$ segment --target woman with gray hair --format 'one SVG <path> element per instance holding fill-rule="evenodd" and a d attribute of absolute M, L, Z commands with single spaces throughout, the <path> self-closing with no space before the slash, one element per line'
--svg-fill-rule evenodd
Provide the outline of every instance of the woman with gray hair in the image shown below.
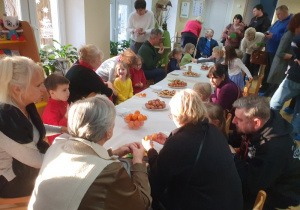
<path fill-rule="evenodd" d="M 178 209 L 242 209 L 242 194 L 241 183 L 237 172 L 226 140 L 223 134 L 213 125 L 208 123 L 206 109 L 202 101 L 195 91 L 188 89 L 179 92 L 170 101 L 171 112 L 173 121 L 178 128 L 173 131 L 168 138 L 160 132 L 157 142 L 165 145 L 159 153 L 154 149 L 151 141 L 143 141 L 144 146 L 148 151 L 150 170 L 149 176 L 153 200 L 153 209 L 159 209 L 158 205 L 162 205 L 167 209 L 177 210 Z"/>
<path fill-rule="evenodd" d="M 68 130 L 72 137 L 62 137 L 53 144 L 46 154 L 29 205 L 29 209 L 120 209 L 148 209 L 151 202 L 150 189 L 148 181 L 146 165 L 142 163 L 145 150 L 141 143 L 134 143 L 125 145 L 110 153 L 102 145 L 112 137 L 115 123 L 116 111 L 114 106 L 105 96 L 97 95 L 97 96 L 76 102 L 71 106 L 68 116 Z M 131 168 L 131 178 L 128 174 L 118 158 L 130 152 L 133 154 L 133 164 Z"/>

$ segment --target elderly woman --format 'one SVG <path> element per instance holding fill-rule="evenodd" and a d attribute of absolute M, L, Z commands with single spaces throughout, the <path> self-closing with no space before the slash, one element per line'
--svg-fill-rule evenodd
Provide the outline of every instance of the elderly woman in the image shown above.
<path fill-rule="evenodd" d="M 202 27 L 203 22 L 202 16 L 201 18 L 200 16 L 195 19 L 197 20 L 189 20 L 186 24 L 185 28 L 181 33 L 181 48 L 184 49 L 184 48 L 187 43 L 191 43 L 195 45 L 193 46 L 197 46 L 197 42 L 198 38 L 200 35 Z"/>
<path fill-rule="evenodd" d="M 9 198 L 13 198 L 27 196 L 31 195 L 34 185 L 35 180 L 41 167 L 44 155 L 49 146 L 44 140 L 45 135 L 52 135 L 57 134 L 66 128 L 58 127 L 44 125 L 33 103 L 41 101 L 43 95 L 46 90 L 44 86 L 44 75 L 42 67 L 37 64 L 29 58 L 18 56 L 14 57 L 7 57 L 0 59 L 0 82 L 1 86 L 0 91 L 0 178 L 0 197 Z"/>
<path fill-rule="evenodd" d="M 238 209 L 242 209 L 242 194 L 241 183 L 237 172 L 226 140 L 221 132 L 213 125 L 208 123 L 206 110 L 200 98 L 195 91 L 188 89 L 176 94 L 170 101 L 171 113 L 173 117 L 173 121 L 178 128 L 173 131 L 168 138 L 160 134 L 158 142 L 165 145 L 159 153 L 153 148 L 151 141 L 143 141 L 145 148 L 148 149 L 148 153 L 150 168 L 150 181 L 153 199 L 161 204 L 167 209 Z"/>
<path fill-rule="evenodd" d="M 225 46 L 230 45 L 237 49 L 239 48 L 240 44 L 241 41 L 244 36 L 244 34 L 245 24 L 241 21 L 243 20 L 241 15 L 240 14 L 236 14 L 233 19 L 233 24 L 229 24 L 224 30 L 222 34 L 222 38 L 225 39 L 225 43 L 224 44 Z"/>
<path fill-rule="evenodd" d="M 73 65 L 66 74 L 66 78 L 70 81 L 69 91 L 70 89 L 70 96 L 68 100 L 69 103 L 83 98 L 94 92 L 94 93 L 98 93 L 103 94 L 110 98 L 112 101 L 112 96 L 118 93 L 115 91 L 111 82 L 104 82 L 94 71 L 100 66 L 103 55 L 102 51 L 94 45 L 85 45 L 80 48 L 78 52 L 79 56 L 79 62 Z"/>
<path fill-rule="evenodd" d="M 110 154 L 102 145 L 112 137 L 115 123 L 116 111 L 112 102 L 106 97 L 102 95 L 97 95 L 96 97 L 80 100 L 74 103 L 69 110 L 68 127 L 69 133 L 73 136 L 60 139 L 53 144 L 46 153 L 43 164 L 38 177 L 35 188 L 30 201 L 29 209 L 118 209 L 148 209 L 151 202 L 150 189 L 148 181 L 146 165 L 142 163 L 145 150 L 141 143 L 134 143 L 121 147 Z M 128 174 L 118 158 L 130 152 L 133 154 L 133 164 L 131 168 L 131 178 Z"/>
<path fill-rule="evenodd" d="M 256 32 L 255 28 L 249 27 L 245 32 L 245 36 L 242 41 L 241 43 L 240 50 L 244 53 L 244 57 L 243 61 L 246 66 L 249 70 L 252 76 L 258 75 L 259 65 L 250 63 L 250 59 L 251 55 L 254 50 L 261 50 L 265 45 L 265 36 L 264 34 L 260 32 Z"/>
<path fill-rule="evenodd" d="M 129 50 L 124 51 L 121 55 L 113 57 L 103 62 L 100 66 L 96 71 L 96 73 L 106 82 L 110 81 L 109 82 L 113 83 L 115 78 L 114 76 L 116 64 L 120 62 L 120 61 L 126 63 L 129 67 L 130 68 L 134 65 L 135 65 L 137 61 L 136 59 L 136 55 L 131 49 L 127 49 Z"/>
<path fill-rule="evenodd" d="M 210 80 L 211 85 L 215 88 L 215 92 L 211 95 L 210 100 L 211 98 L 211 102 L 218 104 L 225 110 L 230 113 L 234 114 L 234 111 L 232 105 L 234 101 L 241 97 L 242 97 L 242 92 L 240 88 L 232 81 L 229 79 L 228 74 L 228 70 L 227 66 L 220 64 L 216 64 L 210 68 L 208 73 L 207 76 Z"/>

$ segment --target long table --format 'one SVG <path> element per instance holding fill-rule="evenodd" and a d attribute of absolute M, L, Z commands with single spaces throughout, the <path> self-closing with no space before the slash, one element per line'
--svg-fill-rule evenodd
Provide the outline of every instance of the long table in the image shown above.
<path fill-rule="evenodd" d="M 170 111 L 170 107 L 166 110 L 160 111 L 155 111 L 147 110 L 143 107 L 149 100 L 158 99 L 162 100 L 169 104 L 171 98 L 165 98 L 159 97 L 150 87 L 141 92 L 146 93 L 146 97 L 142 98 L 135 96 L 116 106 L 117 112 L 121 110 L 128 109 L 132 114 L 138 109 L 143 115 L 147 115 L 148 119 L 145 121 L 144 125 L 137 130 L 129 129 L 127 124 L 124 120 L 124 115 L 117 114 L 115 122 L 114 132 L 112 138 L 103 145 L 107 149 L 112 148 L 113 150 L 118 148 L 123 145 L 133 142 L 140 141 L 144 137 L 151 134 L 161 132 L 168 134 L 176 128 L 175 124 L 169 117 Z M 166 89 L 179 91 L 183 89 L 173 89 L 168 86 L 169 80 L 178 79 L 182 80 L 188 83 L 186 88 L 192 89 L 195 83 L 200 82 L 209 82 L 209 80 L 206 76 L 207 74 L 207 70 L 201 70 L 201 64 L 189 63 L 191 64 L 187 64 L 185 70 L 177 70 L 172 72 L 167 75 L 165 79 L 156 84 L 157 85 L 162 87 L 162 91 Z M 189 77 L 182 75 L 183 72 L 187 71 L 188 66 L 192 66 L 192 71 L 202 75 L 199 77 Z M 158 144 L 154 141 L 154 147 L 158 152 L 162 147 L 162 145 Z"/>

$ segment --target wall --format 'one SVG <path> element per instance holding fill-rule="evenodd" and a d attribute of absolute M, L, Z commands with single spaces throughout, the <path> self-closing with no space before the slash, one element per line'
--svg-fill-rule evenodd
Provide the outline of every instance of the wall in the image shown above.
<path fill-rule="evenodd" d="M 104 55 L 104 59 L 109 58 L 110 52 L 110 17 L 110 1 L 106 0 L 65 0 L 65 13 L 66 43 L 71 44 L 79 49 L 82 45 L 89 44 L 94 44 L 103 51 Z"/>
<path fill-rule="evenodd" d="M 0 19 L 4 18 L 3 17 L 4 12 L 5 14 L 4 0 L 0 0 Z"/>
<path fill-rule="evenodd" d="M 231 20 L 233 20 L 234 16 L 237 14 L 243 15 L 241 16 L 244 17 L 245 15 L 246 8 L 247 4 L 247 1 L 253 1 L 251 0 L 234 0 L 234 2 L 232 10 Z"/>
<path fill-rule="evenodd" d="M 264 10 L 264 12 L 268 14 L 270 20 L 271 22 L 274 14 L 274 12 L 276 8 L 277 0 L 261 0 L 261 5 L 263 6 Z"/>
<path fill-rule="evenodd" d="M 85 31 L 86 41 L 85 39 L 86 44 L 93 44 L 103 51 L 104 55 L 104 59 L 108 59 L 110 56 L 110 8 L 110 1 L 106 0 L 85 0 L 84 2 L 85 20 Z"/>

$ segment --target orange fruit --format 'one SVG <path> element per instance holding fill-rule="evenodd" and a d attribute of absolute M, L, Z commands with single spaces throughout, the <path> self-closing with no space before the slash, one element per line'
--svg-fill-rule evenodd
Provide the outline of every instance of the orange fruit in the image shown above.
<path fill-rule="evenodd" d="M 133 121 L 137 120 L 138 116 L 137 114 L 133 114 L 132 116 L 132 120 L 135 120 Z"/>
<path fill-rule="evenodd" d="M 138 128 L 139 130 L 139 126 L 134 126 L 133 129 L 137 130 Z"/>
<path fill-rule="evenodd" d="M 125 119 L 126 120 L 130 121 L 131 118 L 128 116 L 126 116 Z"/>
<path fill-rule="evenodd" d="M 140 115 L 140 111 L 136 110 L 134 114 L 139 115 Z"/>
<path fill-rule="evenodd" d="M 134 126 L 134 122 L 130 121 L 128 124 L 128 126 L 129 128 L 133 128 Z"/>
<path fill-rule="evenodd" d="M 142 93 L 142 96 L 145 97 L 146 97 L 146 93 Z"/>
<path fill-rule="evenodd" d="M 146 141 L 150 140 L 150 136 L 148 135 L 144 137 L 145 142 Z"/>
<path fill-rule="evenodd" d="M 144 121 L 139 121 L 140 126 L 143 126 L 144 125 Z"/>
<path fill-rule="evenodd" d="M 140 122 L 138 121 L 134 121 L 134 126 L 140 126 Z"/>
<path fill-rule="evenodd" d="M 131 119 L 130 120 L 132 119 L 132 115 L 134 114 L 131 113 L 127 116 Z"/>
<path fill-rule="evenodd" d="M 145 115 L 143 115 L 143 120 L 147 120 L 147 116 Z"/>
<path fill-rule="evenodd" d="M 143 115 L 139 114 L 141 115 L 138 115 L 138 121 L 143 121 L 144 119 Z"/>
<path fill-rule="evenodd" d="M 152 136 L 152 140 L 157 140 L 157 134 L 155 132 Z"/>

